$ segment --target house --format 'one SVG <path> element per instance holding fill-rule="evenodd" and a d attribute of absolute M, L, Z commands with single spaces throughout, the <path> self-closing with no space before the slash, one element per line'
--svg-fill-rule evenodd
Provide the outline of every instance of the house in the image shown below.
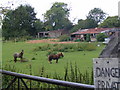
<path fill-rule="evenodd" d="M 90 29 L 84 29 L 78 30 L 78 31 L 71 34 L 71 39 L 74 40 L 79 39 L 83 41 L 86 40 L 87 34 L 91 35 L 90 36 L 91 41 L 96 41 L 96 36 L 100 33 L 104 33 L 108 36 L 110 36 L 116 31 L 120 30 L 120 28 L 92 28 Z"/>
<path fill-rule="evenodd" d="M 63 29 L 60 29 L 51 31 L 42 32 L 38 32 L 38 38 L 43 38 L 47 37 L 54 38 L 60 37 L 62 35 L 70 33 L 68 31 L 68 30 Z"/>

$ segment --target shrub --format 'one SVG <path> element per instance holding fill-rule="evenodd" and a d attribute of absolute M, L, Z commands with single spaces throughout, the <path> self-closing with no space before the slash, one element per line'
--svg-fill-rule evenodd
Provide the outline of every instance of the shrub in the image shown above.
<path fill-rule="evenodd" d="M 42 46 L 38 46 L 38 47 L 33 50 L 35 51 L 43 51 L 51 49 L 51 45 L 49 44 Z"/>
<path fill-rule="evenodd" d="M 63 35 L 59 37 L 59 40 L 60 42 L 65 41 L 70 41 L 70 37 L 67 35 Z"/>
<path fill-rule="evenodd" d="M 75 48 L 77 51 L 84 51 L 86 46 L 85 47 L 85 43 L 84 45 L 82 44 L 77 44 Z"/>
<path fill-rule="evenodd" d="M 97 41 L 102 42 L 103 42 L 106 37 L 107 39 L 107 36 L 103 33 L 101 33 L 97 35 Z"/>
<path fill-rule="evenodd" d="M 35 60 L 37 58 L 34 57 L 30 60 Z"/>
<path fill-rule="evenodd" d="M 47 54 L 45 55 L 47 56 L 52 54 L 56 54 L 58 53 L 52 50 L 48 50 Z"/>
<path fill-rule="evenodd" d="M 31 36 L 20 36 L 22 37 L 11 38 L 8 40 L 16 42 L 25 41 L 33 39 L 33 37 Z"/>
<path fill-rule="evenodd" d="M 86 39 L 87 42 L 91 41 L 90 36 L 90 34 L 87 34 Z"/>
<path fill-rule="evenodd" d="M 91 51 L 96 50 L 96 45 L 92 43 L 83 43 L 81 44 L 77 44 L 75 48 L 77 52 L 78 51 Z"/>
<path fill-rule="evenodd" d="M 96 48 L 95 44 L 87 44 L 86 50 L 88 51 L 92 51 L 97 49 Z"/>
<path fill-rule="evenodd" d="M 48 51 L 48 54 L 46 55 L 52 54 L 53 52 L 53 54 L 57 52 L 68 52 L 81 51 L 91 51 L 96 50 L 96 45 L 92 43 L 77 43 L 75 44 L 50 44 L 42 46 L 40 46 L 34 49 L 34 51 Z"/>
<path fill-rule="evenodd" d="M 80 39 L 77 39 L 73 41 L 77 42 L 80 42 L 82 40 Z"/>

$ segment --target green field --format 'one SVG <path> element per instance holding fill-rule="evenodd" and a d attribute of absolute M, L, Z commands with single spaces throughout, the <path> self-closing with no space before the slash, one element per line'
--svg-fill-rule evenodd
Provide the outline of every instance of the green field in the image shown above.
<path fill-rule="evenodd" d="M 71 62 L 74 67 L 75 63 L 76 63 L 78 68 L 79 68 L 81 72 L 85 72 L 87 70 L 89 72 L 91 72 L 93 64 L 92 65 L 93 61 L 93 58 L 97 58 L 99 55 L 101 51 L 104 47 L 105 46 L 101 44 L 100 48 L 99 46 L 95 51 L 84 51 L 68 52 L 62 52 L 64 53 L 64 57 L 58 60 L 60 61 L 56 64 L 54 60 L 53 59 L 52 64 L 49 63 L 46 55 L 47 53 L 47 51 L 34 51 L 35 48 L 39 46 L 46 45 L 46 43 L 30 44 L 31 43 L 21 42 L 15 42 L 17 43 L 11 42 L 5 42 L 4 44 L 3 42 L 2 49 L 3 49 L 2 56 L 2 65 L 4 70 L 6 66 L 10 67 L 8 66 L 15 66 L 17 72 L 17 70 L 22 71 L 22 73 L 29 74 L 30 72 L 30 64 L 32 68 L 32 74 L 37 75 L 35 74 L 39 74 L 40 71 L 43 66 L 45 70 L 43 71 L 48 74 L 49 74 L 53 75 L 52 74 L 56 73 L 60 75 L 64 75 L 65 69 L 65 68 L 67 65 L 68 62 L 69 67 Z M 16 64 L 13 60 L 13 55 L 15 52 L 19 52 L 23 49 L 24 51 L 24 59 L 25 57 L 27 61 L 28 59 L 28 62 L 16 62 Z M 33 57 L 36 60 L 32 60 Z"/>

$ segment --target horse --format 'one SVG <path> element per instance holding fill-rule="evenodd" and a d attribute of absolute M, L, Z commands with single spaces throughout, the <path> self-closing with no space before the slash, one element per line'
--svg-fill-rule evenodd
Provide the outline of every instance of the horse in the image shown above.
<path fill-rule="evenodd" d="M 55 62 L 58 63 L 58 59 L 61 57 L 63 57 L 65 56 L 61 53 L 57 53 L 59 54 L 53 54 L 48 56 L 48 60 L 50 63 L 51 64 L 52 64 L 51 60 L 52 62 L 52 59 L 57 61 Z"/>
<path fill-rule="evenodd" d="M 24 51 L 23 49 L 20 53 L 16 53 L 13 55 L 14 59 L 14 62 L 16 62 L 18 57 L 19 58 L 22 60 L 23 58 Z"/>

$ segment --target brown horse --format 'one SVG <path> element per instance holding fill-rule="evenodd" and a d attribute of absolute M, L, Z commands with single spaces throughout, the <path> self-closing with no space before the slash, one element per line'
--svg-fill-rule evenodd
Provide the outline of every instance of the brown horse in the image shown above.
<path fill-rule="evenodd" d="M 52 59 L 57 61 L 55 62 L 58 63 L 58 59 L 61 57 L 65 57 L 64 56 L 62 53 L 58 53 L 58 54 L 49 55 L 48 57 L 48 61 L 49 61 L 51 65 L 52 61 L 51 63 Z"/>
<path fill-rule="evenodd" d="M 20 53 L 16 53 L 13 55 L 14 59 L 14 62 L 16 62 L 18 57 L 19 58 L 22 60 L 24 52 L 24 51 L 23 49 Z"/>

